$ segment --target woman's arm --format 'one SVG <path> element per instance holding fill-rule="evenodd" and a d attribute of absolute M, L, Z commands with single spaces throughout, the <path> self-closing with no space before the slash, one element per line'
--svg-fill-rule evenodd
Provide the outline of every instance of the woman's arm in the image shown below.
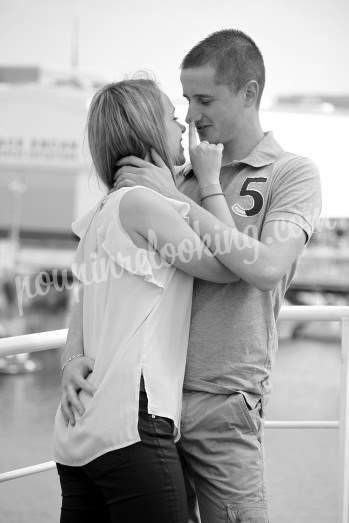
<path fill-rule="evenodd" d="M 304 249 L 305 237 L 303 230 L 297 225 L 286 221 L 280 227 L 280 222 L 267 223 L 263 228 L 260 241 L 246 234 L 242 233 L 235 227 L 228 226 L 181 193 L 180 199 L 191 204 L 189 215 L 190 224 L 194 229 L 198 228 L 200 236 L 204 238 L 210 249 L 225 266 L 249 283 L 264 291 L 273 289 Z"/>
<path fill-rule="evenodd" d="M 61 355 L 61 366 L 63 367 L 69 358 L 72 358 L 73 356 L 84 352 L 83 345 L 82 315 L 83 289 L 82 284 L 79 284 L 78 295 L 77 299 L 74 303 L 71 309 L 71 313 L 69 318 L 69 322 L 68 331 L 66 342 Z"/>
<path fill-rule="evenodd" d="M 214 257 L 212 253 L 198 235 L 169 203 L 159 194 L 141 187 L 137 187 L 124 195 L 120 203 L 120 220 L 125 230 L 130 233 L 138 233 L 143 238 L 150 242 L 165 260 L 190 275 L 201 279 L 217 283 L 229 283 L 237 281 L 235 275 Z"/>

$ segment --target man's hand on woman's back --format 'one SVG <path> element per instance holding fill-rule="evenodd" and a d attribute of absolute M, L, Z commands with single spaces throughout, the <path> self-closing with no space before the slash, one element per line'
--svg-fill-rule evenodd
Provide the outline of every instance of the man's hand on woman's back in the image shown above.
<path fill-rule="evenodd" d="M 85 408 L 79 398 L 79 392 L 83 391 L 92 396 L 96 390 L 86 378 L 93 371 L 94 365 L 94 359 L 84 356 L 71 360 L 65 367 L 62 376 L 62 386 L 61 409 L 66 425 L 70 424 L 75 426 L 76 416 L 79 415 L 83 415 Z"/>

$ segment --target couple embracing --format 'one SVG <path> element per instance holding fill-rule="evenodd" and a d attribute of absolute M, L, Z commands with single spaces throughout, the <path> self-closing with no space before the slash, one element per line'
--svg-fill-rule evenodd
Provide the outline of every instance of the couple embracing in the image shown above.
<path fill-rule="evenodd" d="M 88 139 L 95 170 L 108 192 L 95 208 L 73 224 L 73 230 L 80 238 L 73 269 L 80 282 L 79 299 L 72 311 L 63 362 L 63 392 L 55 423 L 55 456 L 62 489 L 61 523 L 99 522 L 200 523 L 264 523 L 269 522 L 264 474 L 263 441 L 263 414 L 270 391 L 270 371 L 277 348 L 276 320 L 286 291 L 295 272 L 298 257 L 311 236 L 321 209 L 319 174 L 311 161 L 283 150 L 270 132 L 263 133 L 259 118 L 259 108 L 265 80 L 263 57 L 253 40 L 241 31 L 228 29 L 213 33 L 190 50 L 181 63 L 181 81 L 188 108 L 190 166 L 186 166 L 181 140 L 185 127 L 176 118 L 172 103 L 151 79 L 134 79 L 106 85 L 93 97 L 88 116 Z M 101 279 L 99 267 L 108 267 Z"/>

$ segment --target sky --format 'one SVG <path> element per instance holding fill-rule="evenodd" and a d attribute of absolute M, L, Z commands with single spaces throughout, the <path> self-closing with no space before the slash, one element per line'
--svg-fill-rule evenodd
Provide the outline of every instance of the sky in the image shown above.
<path fill-rule="evenodd" d="M 212 32 L 224 28 L 238 28 L 246 32 L 254 39 L 264 55 L 267 73 L 265 99 L 270 100 L 278 94 L 301 93 L 316 93 L 349 94 L 348 50 L 349 46 L 349 2 L 344 0 L 179 0 L 172 2 L 154 0 L 0 0 L 0 64 L 24 64 L 39 65 L 49 68 L 66 68 L 70 65 L 72 30 L 75 18 L 79 20 L 79 64 L 81 69 L 96 73 L 106 80 L 117 80 L 141 70 L 152 71 L 164 90 L 177 102 L 181 96 L 181 88 L 179 80 L 179 67 L 181 60 L 194 44 Z"/>

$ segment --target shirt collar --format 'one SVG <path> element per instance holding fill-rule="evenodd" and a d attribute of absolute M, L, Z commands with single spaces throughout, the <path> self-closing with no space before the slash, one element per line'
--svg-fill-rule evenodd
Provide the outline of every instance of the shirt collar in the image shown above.
<path fill-rule="evenodd" d="M 266 132 L 261 140 L 247 156 L 241 160 L 233 161 L 225 165 L 247 164 L 251 166 L 257 168 L 263 167 L 271 164 L 278 158 L 280 154 L 283 150 L 274 137 L 272 132 Z"/>
<path fill-rule="evenodd" d="M 264 167 L 273 163 L 279 156 L 283 150 L 274 137 L 272 132 L 270 131 L 265 133 L 262 139 L 246 157 L 240 160 L 235 160 L 223 166 L 231 166 L 239 164 L 246 164 L 256 168 Z M 189 178 L 193 173 L 191 164 L 189 162 L 179 169 L 180 174 Z"/>

